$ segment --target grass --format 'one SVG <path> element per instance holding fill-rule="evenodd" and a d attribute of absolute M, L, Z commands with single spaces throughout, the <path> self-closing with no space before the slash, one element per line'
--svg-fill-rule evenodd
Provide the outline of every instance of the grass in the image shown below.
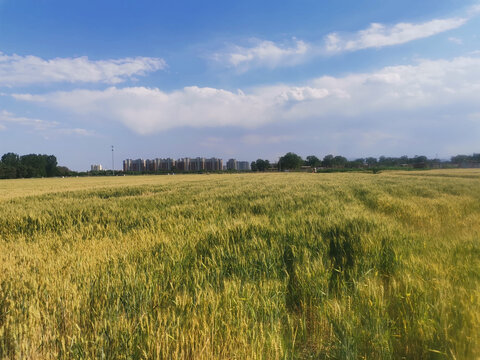
<path fill-rule="evenodd" d="M 480 357 L 480 170 L 441 170 L 422 172 L 307 174 L 301 173 L 162 176 L 14 180 L 0 181 L 0 358 L 14 358 L 203 359 L 474 359 Z"/>

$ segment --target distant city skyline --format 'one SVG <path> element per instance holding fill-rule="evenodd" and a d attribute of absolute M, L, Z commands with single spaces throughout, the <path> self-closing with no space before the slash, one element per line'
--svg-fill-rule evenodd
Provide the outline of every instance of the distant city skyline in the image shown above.
<path fill-rule="evenodd" d="M 452 155 L 480 152 L 480 34 L 480 2 L 441 0 L 386 2 L 379 0 L 364 2 L 348 0 L 277 2 L 269 0 L 260 2 L 188 1 L 164 2 L 152 1 L 68 1 L 0 0 L 0 153 L 37 154 L 54 154 L 60 164 L 75 170 L 85 170 L 95 163 L 111 170 L 111 145 L 115 145 L 115 170 L 121 170 L 123 159 L 167 157 L 178 159 L 196 154 L 211 158 L 255 160 L 259 158 L 275 160 L 290 150 L 302 156 L 335 154 L 347 157 L 422 155 L 447 159 Z"/>

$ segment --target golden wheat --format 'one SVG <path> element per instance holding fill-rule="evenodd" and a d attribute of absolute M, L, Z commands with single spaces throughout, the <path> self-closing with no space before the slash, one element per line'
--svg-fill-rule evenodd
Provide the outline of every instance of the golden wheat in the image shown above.
<path fill-rule="evenodd" d="M 348 359 L 431 358 L 473 359 L 480 356 L 480 170 L 441 170 L 424 172 L 313 174 L 291 173 L 272 174 L 156 176 L 17 180 L 0 182 L 0 358 L 11 358 L 212 359 L 243 359 L 342 358 Z"/>

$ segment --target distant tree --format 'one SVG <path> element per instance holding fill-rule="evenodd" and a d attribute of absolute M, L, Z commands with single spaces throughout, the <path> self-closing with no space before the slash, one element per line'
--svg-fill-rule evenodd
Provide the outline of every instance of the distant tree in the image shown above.
<path fill-rule="evenodd" d="M 54 155 L 50 155 L 46 157 L 46 176 L 48 177 L 52 177 L 56 175 L 57 171 L 57 160 L 55 156 Z"/>
<path fill-rule="evenodd" d="M 333 159 L 333 163 L 334 167 L 345 167 L 345 166 L 348 162 L 348 161 L 345 157 L 341 156 L 335 156 Z"/>
<path fill-rule="evenodd" d="M 333 167 L 333 162 L 334 156 L 330 154 L 324 157 L 322 161 L 322 166 L 328 168 Z"/>
<path fill-rule="evenodd" d="M 13 179 L 17 177 L 17 172 L 15 167 L 3 164 L 4 163 L 0 162 L 0 179 Z"/>
<path fill-rule="evenodd" d="M 468 162 L 470 157 L 467 155 L 457 155 L 452 157 L 451 158 L 451 162 L 456 164 L 465 163 L 463 162 Z"/>
<path fill-rule="evenodd" d="M 46 166 L 47 168 L 47 155 L 27 154 L 29 155 L 24 155 L 20 157 L 21 165 L 25 166 L 28 170 L 27 171 L 27 175 L 22 177 L 46 177 L 47 175 Z"/>
<path fill-rule="evenodd" d="M 365 160 L 366 164 L 370 167 L 378 165 L 377 164 L 377 159 L 374 157 L 367 157 Z"/>
<path fill-rule="evenodd" d="M 404 164 L 410 164 L 412 161 L 405 155 L 401 157 L 389 157 L 381 156 L 378 160 L 378 165 L 385 167 L 392 166 L 400 166 Z"/>
<path fill-rule="evenodd" d="M 19 164 L 16 168 L 16 178 L 27 178 L 36 177 L 37 175 L 36 169 L 32 168 L 34 167 L 23 165 L 25 164 Z"/>
<path fill-rule="evenodd" d="M 20 161 L 19 155 L 14 153 L 7 153 L 3 155 L 1 159 L 2 164 L 3 164 L 7 166 L 17 167 L 19 165 Z"/>
<path fill-rule="evenodd" d="M 252 161 L 250 167 L 251 165 L 251 171 L 258 171 L 258 169 L 256 161 Z"/>
<path fill-rule="evenodd" d="M 399 165 L 406 164 L 407 164 L 409 163 L 409 159 L 407 155 L 404 155 L 400 157 Z"/>
<path fill-rule="evenodd" d="M 267 160 L 257 159 L 256 162 L 256 167 L 258 171 L 266 171 L 270 166 L 270 162 Z"/>
<path fill-rule="evenodd" d="M 56 176 L 57 172 L 57 161 L 55 156 L 51 155 L 30 154 L 21 156 L 14 153 L 7 153 L 2 156 L 0 163 L 1 167 L 0 174 L 0 178 L 23 178 Z"/>
<path fill-rule="evenodd" d="M 280 169 L 282 170 L 286 169 L 291 170 L 300 168 L 303 164 L 304 162 L 302 158 L 296 154 L 292 152 L 289 152 L 282 157 L 281 157 L 278 164 Z"/>
<path fill-rule="evenodd" d="M 415 156 L 413 160 L 413 161 L 415 164 L 426 163 L 428 159 L 427 158 L 426 156 Z"/>
<path fill-rule="evenodd" d="M 271 167 L 270 161 L 266 159 L 264 161 L 264 169 L 267 170 Z"/>
<path fill-rule="evenodd" d="M 317 157 L 313 155 L 310 155 L 306 157 L 305 165 L 308 166 L 313 167 L 317 167 L 321 166 L 321 160 Z"/>
<path fill-rule="evenodd" d="M 68 168 L 64 166 L 58 166 L 57 169 L 56 175 L 61 176 L 70 176 L 72 173 L 72 171 Z"/>
<path fill-rule="evenodd" d="M 365 164 L 365 159 L 361 158 L 359 158 L 352 161 L 348 161 L 346 165 L 346 167 L 353 168 L 360 168 L 364 166 Z"/>

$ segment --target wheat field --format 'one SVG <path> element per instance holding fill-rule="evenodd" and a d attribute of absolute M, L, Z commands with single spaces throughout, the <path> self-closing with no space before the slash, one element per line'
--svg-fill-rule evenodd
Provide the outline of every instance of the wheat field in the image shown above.
<path fill-rule="evenodd" d="M 0 181 L 0 359 L 419 359 L 480 359 L 480 170 L 438 170 L 409 172 L 308 174 L 288 173 L 106 177 Z"/>

